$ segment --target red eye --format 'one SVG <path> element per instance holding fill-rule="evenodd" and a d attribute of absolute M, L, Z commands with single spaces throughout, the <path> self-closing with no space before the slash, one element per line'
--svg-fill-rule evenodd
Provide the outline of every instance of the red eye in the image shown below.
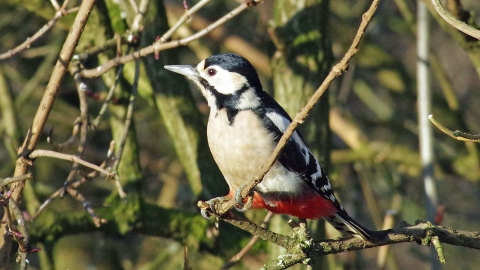
<path fill-rule="evenodd" d="M 209 69 L 208 68 L 207 73 L 209 76 L 213 76 L 216 75 L 217 71 L 214 69 Z"/>

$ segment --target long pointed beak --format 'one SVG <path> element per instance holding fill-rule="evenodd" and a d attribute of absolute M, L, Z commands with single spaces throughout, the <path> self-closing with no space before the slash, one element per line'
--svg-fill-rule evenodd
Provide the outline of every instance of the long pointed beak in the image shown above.
<path fill-rule="evenodd" d="M 195 78 L 199 77 L 199 74 L 195 67 L 190 65 L 169 65 L 163 67 L 168 70 L 173 72 L 178 73 L 187 77 L 191 78 Z"/>

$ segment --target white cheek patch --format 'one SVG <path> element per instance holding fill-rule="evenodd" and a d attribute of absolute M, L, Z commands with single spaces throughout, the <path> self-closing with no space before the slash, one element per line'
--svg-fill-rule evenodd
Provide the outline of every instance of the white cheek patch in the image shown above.
<path fill-rule="evenodd" d="M 201 75 L 201 77 L 205 79 L 211 86 L 215 88 L 215 90 L 222 94 L 227 95 L 231 95 L 246 85 L 248 85 L 247 79 L 243 76 L 235 72 L 230 72 L 216 65 L 208 67 L 205 71 L 204 68 L 204 60 L 197 65 L 197 69 Z M 208 75 L 207 70 L 214 69 L 216 70 L 216 74 L 212 76 Z"/>

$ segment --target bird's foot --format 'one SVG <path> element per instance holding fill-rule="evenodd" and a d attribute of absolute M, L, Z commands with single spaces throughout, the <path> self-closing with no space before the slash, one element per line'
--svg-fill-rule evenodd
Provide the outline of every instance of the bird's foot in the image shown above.
<path fill-rule="evenodd" d="M 244 203 L 244 199 L 242 197 L 242 192 L 243 190 L 246 186 L 246 184 L 242 184 L 241 186 L 237 188 L 234 194 L 234 198 L 236 202 L 236 205 L 233 207 L 239 212 L 244 212 L 250 209 L 252 205 L 253 199 L 253 191 L 252 193 L 248 195 L 246 203 Z"/>
<path fill-rule="evenodd" d="M 220 205 L 230 199 L 227 195 L 223 197 L 218 197 L 211 199 L 206 202 L 199 202 L 198 205 L 201 210 L 201 214 L 204 218 L 208 220 L 212 220 L 214 217 L 219 215 L 218 212 Z"/>

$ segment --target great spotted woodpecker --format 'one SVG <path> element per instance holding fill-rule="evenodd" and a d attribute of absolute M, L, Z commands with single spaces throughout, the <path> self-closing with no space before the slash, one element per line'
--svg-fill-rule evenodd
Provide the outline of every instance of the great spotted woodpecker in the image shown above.
<path fill-rule="evenodd" d="M 229 198 L 240 188 L 254 178 L 273 150 L 290 123 L 291 119 L 284 109 L 269 95 L 263 89 L 255 69 L 244 57 L 232 53 L 212 55 L 195 66 L 185 65 L 164 66 L 169 70 L 183 75 L 196 84 L 206 99 L 210 108 L 207 132 L 209 148 L 230 189 Z M 366 240 L 372 239 L 376 232 L 365 228 L 350 217 L 334 195 L 328 177 L 307 147 L 300 133 L 296 130 L 275 163 L 261 183 L 256 186 L 253 197 L 252 208 L 265 208 L 275 213 L 286 214 L 305 219 L 316 219 L 323 218 L 340 232 Z"/>

